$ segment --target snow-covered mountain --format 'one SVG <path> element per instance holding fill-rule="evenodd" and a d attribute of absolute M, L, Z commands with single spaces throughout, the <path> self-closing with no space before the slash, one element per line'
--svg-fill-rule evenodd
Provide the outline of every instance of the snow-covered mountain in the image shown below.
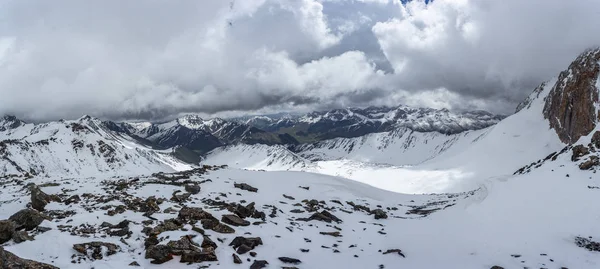
<path fill-rule="evenodd" d="M 392 131 L 399 128 L 404 128 L 420 132 L 437 132 L 445 134 L 454 134 L 466 131 L 482 129 L 495 124 L 505 117 L 501 115 L 496 115 L 483 111 L 472 111 L 460 113 L 452 112 L 446 109 L 414 108 L 403 106 L 395 107 L 371 107 L 363 109 L 359 108 L 336 109 L 322 112 L 313 112 L 302 115 L 284 115 L 247 117 L 238 119 L 246 124 L 258 127 L 271 132 L 283 132 L 290 133 L 301 141 L 311 142 L 341 137 L 348 138 L 357 137 L 372 133 Z"/>
<path fill-rule="evenodd" d="M 102 121 L 86 116 L 74 121 L 61 121 L 38 124 L 27 124 L 13 117 L 6 117 L 0 120 L 0 126 L 4 127 L 0 132 L 0 176 L 26 174 L 30 175 L 67 176 L 88 176 L 100 173 L 115 174 L 121 175 L 147 173 L 162 171 L 172 171 L 191 167 L 181 163 L 171 156 L 168 151 L 161 151 L 153 150 L 137 143 L 134 139 L 110 131 Z"/>
<path fill-rule="evenodd" d="M 229 121 L 218 118 L 205 120 L 196 115 L 187 115 L 171 121 L 163 123 L 150 123 L 146 122 L 138 123 L 120 123 L 117 131 L 125 132 L 150 141 L 164 148 L 170 148 L 176 146 L 183 146 L 202 153 L 206 152 L 223 145 L 242 143 L 247 144 L 265 144 L 269 145 L 278 144 L 292 144 L 297 143 L 294 138 L 288 135 L 270 133 L 251 126 L 233 121 Z"/>

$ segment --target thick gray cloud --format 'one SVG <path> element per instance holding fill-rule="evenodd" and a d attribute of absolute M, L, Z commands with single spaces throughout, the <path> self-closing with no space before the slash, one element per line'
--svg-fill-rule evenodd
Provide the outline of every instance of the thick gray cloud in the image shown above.
<path fill-rule="evenodd" d="M 223 115 L 247 112 L 271 112 L 281 110 L 307 110 L 346 106 L 387 105 L 403 104 L 461 109 L 485 109 L 506 114 L 538 84 L 560 72 L 582 49 L 600 44 L 600 2 L 588 0 L 556 0 L 534 1 L 508 0 L 453 0 L 435 1 L 427 6 L 418 0 L 402 6 L 398 0 L 261 0 L 147 1 L 7 0 L 0 3 L 0 114 L 8 113 L 31 119 L 75 118 L 85 114 L 114 118 L 161 118 L 188 112 Z"/>

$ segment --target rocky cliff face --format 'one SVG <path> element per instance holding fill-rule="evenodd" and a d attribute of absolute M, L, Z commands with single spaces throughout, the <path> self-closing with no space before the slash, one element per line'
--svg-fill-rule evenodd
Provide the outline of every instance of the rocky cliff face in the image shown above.
<path fill-rule="evenodd" d="M 598 78 L 600 74 L 600 48 L 589 50 L 580 55 L 568 68 L 559 75 L 557 82 L 548 94 L 543 112 L 545 118 L 550 121 L 550 125 L 557 133 L 562 142 L 569 144 L 573 144 L 581 137 L 587 135 L 593 130 L 600 119 L 599 117 L 598 104 L 599 99 Z"/>

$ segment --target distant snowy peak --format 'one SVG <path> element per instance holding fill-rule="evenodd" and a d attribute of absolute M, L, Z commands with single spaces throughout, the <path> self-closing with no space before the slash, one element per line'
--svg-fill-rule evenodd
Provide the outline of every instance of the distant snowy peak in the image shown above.
<path fill-rule="evenodd" d="M 20 126 L 25 124 L 24 122 L 18 119 L 14 116 L 10 116 L 8 115 L 0 118 L 0 131 L 5 131 L 9 129 L 14 129 Z"/>
<path fill-rule="evenodd" d="M 39 124 L 22 124 L 18 126 L 12 125 L 11 129 L 0 131 L 0 177 L 9 175 L 86 176 L 94 176 L 100 173 L 127 175 L 165 171 L 174 171 L 176 167 L 183 168 L 190 167 L 172 158 L 168 152 L 160 152 L 138 144 L 133 138 L 120 133 L 112 132 L 110 122 L 104 122 L 96 118 L 86 116 L 77 120 L 69 121 L 63 120 Z M 12 122 L 23 122 L 16 120 L 12 119 Z"/>
<path fill-rule="evenodd" d="M 581 137 L 590 133 L 597 125 L 600 120 L 600 113 L 599 92 L 600 84 L 598 78 L 600 74 L 600 48 L 587 50 L 587 51 L 578 56 L 576 60 L 571 63 L 568 69 L 560 73 L 555 84 L 552 87 L 547 97 L 543 112 L 545 118 L 549 120 L 551 126 L 557 133 L 562 142 L 569 144 L 576 143 Z"/>
<path fill-rule="evenodd" d="M 403 106 L 395 107 L 378 107 L 335 109 L 327 111 L 310 112 L 306 114 L 282 118 L 265 116 L 259 116 L 249 119 L 244 119 L 247 124 L 273 132 L 293 132 L 297 135 L 318 140 L 330 139 L 338 137 L 359 137 L 370 133 L 385 132 L 398 128 L 406 128 L 420 132 L 437 132 L 445 134 L 453 134 L 471 130 L 483 129 L 497 123 L 505 117 L 501 115 L 496 115 L 483 111 L 453 112 L 446 109 L 416 108 Z"/>

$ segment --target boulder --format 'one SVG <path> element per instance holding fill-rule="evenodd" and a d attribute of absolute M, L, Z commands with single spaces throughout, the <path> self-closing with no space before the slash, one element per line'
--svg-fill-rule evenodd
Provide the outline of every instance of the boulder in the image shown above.
<path fill-rule="evenodd" d="M 53 201 L 60 202 L 60 198 L 58 196 L 54 195 L 49 195 L 42 191 L 39 187 L 34 184 L 29 184 L 29 188 L 31 192 L 31 206 L 35 209 L 42 211 L 44 210 L 46 205 L 51 202 Z"/>
<path fill-rule="evenodd" d="M 402 250 L 398 249 L 390 249 L 382 253 L 385 255 L 386 254 L 396 253 L 400 256 L 405 257 L 405 256 L 402 252 Z"/>
<path fill-rule="evenodd" d="M 572 155 L 571 159 L 572 161 L 576 161 L 580 159 L 582 157 L 589 154 L 590 152 L 588 148 L 583 145 L 577 145 L 573 147 L 572 151 Z"/>
<path fill-rule="evenodd" d="M 279 257 L 278 259 L 282 262 L 284 263 L 299 264 L 302 262 L 298 259 L 286 257 Z"/>
<path fill-rule="evenodd" d="M 262 239 L 259 237 L 252 237 L 254 238 L 246 237 L 239 236 L 235 238 L 234 238 L 230 244 L 228 245 L 231 246 L 235 249 L 238 254 L 242 254 L 246 253 L 251 250 L 253 250 L 256 246 L 261 245 L 263 244 Z"/>
<path fill-rule="evenodd" d="M 242 261 L 239 256 L 234 253 L 233 252 L 232 256 L 234 264 L 241 264 L 242 262 Z"/>
<path fill-rule="evenodd" d="M 334 221 L 339 223 L 343 221 L 337 217 L 326 210 L 323 210 L 323 211 L 315 213 L 308 218 L 300 218 L 297 220 L 302 221 L 308 221 L 315 220 L 330 223 Z"/>
<path fill-rule="evenodd" d="M 14 222 L 17 226 L 17 230 L 23 229 L 30 230 L 35 228 L 39 225 L 45 220 L 51 220 L 51 218 L 45 215 L 34 209 L 23 209 L 12 215 L 9 219 Z"/>
<path fill-rule="evenodd" d="M 207 236 L 205 236 L 207 235 L 203 236 L 203 240 L 201 246 L 201 248 L 206 249 L 213 249 L 213 250 L 217 248 L 219 246 Z"/>
<path fill-rule="evenodd" d="M 200 185 L 196 184 L 188 184 L 183 188 L 189 193 L 194 194 L 198 194 L 201 190 L 201 189 Z"/>
<path fill-rule="evenodd" d="M 165 245 L 154 245 L 149 247 L 148 247 L 145 254 L 145 258 L 148 259 L 152 259 L 151 263 L 154 264 L 160 264 L 164 263 L 173 259 L 173 256 L 171 252 L 171 248 Z"/>
<path fill-rule="evenodd" d="M 182 236 L 179 240 L 175 241 L 173 240 L 167 243 L 167 246 L 171 248 L 171 253 L 175 255 L 182 255 L 184 251 L 193 250 L 199 250 L 199 245 L 192 241 L 193 236 L 189 235 L 185 235 L 187 236 Z"/>
<path fill-rule="evenodd" d="M 187 250 L 189 251 L 184 251 L 182 255 L 181 256 L 181 260 L 179 260 L 183 263 L 198 263 L 208 261 L 218 261 L 217 257 L 214 252 L 215 251 L 195 250 Z"/>
<path fill-rule="evenodd" d="M 371 212 L 374 216 L 375 219 L 386 219 L 388 218 L 387 214 L 384 210 L 380 209 L 374 209 L 376 210 L 372 210 Z"/>
<path fill-rule="evenodd" d="M 589 170 L 596 166 L 600 165 L 600 158 L 597 156 L 589 156 L 589 158 L 584 162 L 579 165 L 579 168 L 582 170 Z"/>
<path fill-rule="evenodd" d="M 245 183 L 239 183 L 241 184 L 235 183 L 234 182 L 234 187 L 237 188 L 251 192 L 257 192 L 258 190 L 258 189 L 249 185 Z"/>
<path fill-rule="evenodd" d="M 185 221 L 194 221 L 210 219 L 211 220 L 217 220 L 216 218 L 209 213 L 205 211 L 201 208 L 195 207 L 184 207 L 179 211 L 178 218 Z"/>
<path fill-rule="evenodd" d="M 267 261 L 263 260 L 255 260 L 251 266 L 250 265 L 250 269 L 261 269 L 266 267 L 268 263 Z"/>
<path fill-rule="evenodd" d="M 13 236 L 17 227 L 17 226 L 14 222 L 7 220 L 1 220 L 0 223 L 0 244 L 2 244 L 10 240 Z"/>
<path fill-rule="evenodd" d="M 97 241 L 92 242 L 85 243 L 79 244 L 74 244 L 73 249 L 82 254 L 87 256 L 92 259 L 99 260 L 103 259 L 103 252 L 108 256 L 116 254 L 121 248 L 115 244 Z"/>
<path fill-rule="evenodd" d="M 236 215 L 230 214 L 225 214 L 227 215 L 223 215 L 221 221 L 228 224 L 235 226 L 249 226 L 250 224 L 250 222 L 245 220 L 241 218 Z"/>
<path fill-rule="evenodd" d="M 26 231 L 18 231 L 14 233 L 13 232 L 12 238 L 15 243 L 21 243 L 25 241 L 33 241 L 34 239 L 33 237 L 29 235 Z"/>

